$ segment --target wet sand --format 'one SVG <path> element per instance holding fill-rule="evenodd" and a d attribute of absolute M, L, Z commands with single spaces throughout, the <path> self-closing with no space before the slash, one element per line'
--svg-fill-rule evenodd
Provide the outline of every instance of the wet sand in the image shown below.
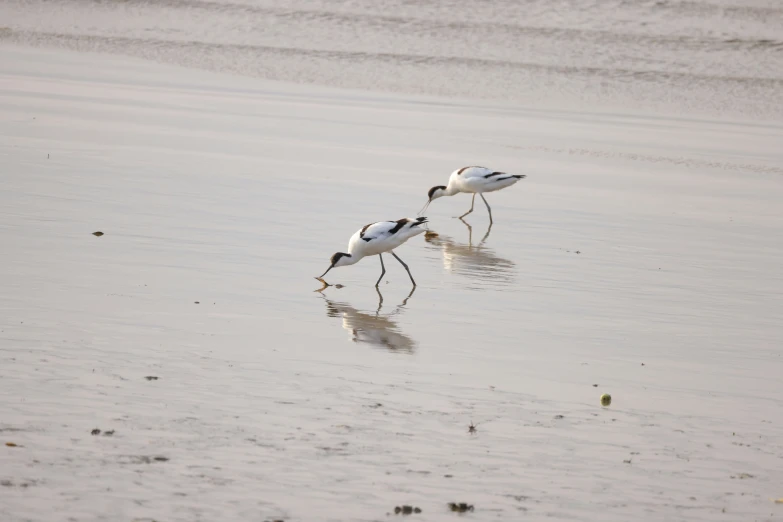
<path fill-rule="evenodd" d="M 0 519 L 5 520 L 385 520 L 398 504 L 420 506 L 422 520 L 455 520 L 447 502 L 470 502 L 473 520 L 775 520 L 783 516 L 783 460 L 781 326 L 783 231 L 783 125 L 770 123 L 529 108 L 486 102 L 373 93 L 279 83 L 175 68 L 124 58 L 0 46 L 1 271 L 0 276 L 0 432 L 2 447 Z M 398 250 L 420 284 L 412 296 L 406 272 L 390 258 L 380 300 L 373 286 L 381 267 L 373 258 L 330 272 L 328 280 L 345 286 L 314 292 L 331 253 L 344 250 L 349 236 L 366 222 L 415 215 L 431 186 L 444 183 L 451 169 L 477 163 L 529 176 L 511 189 L 488 196 L 496 221 L 487 237 L 487 215 L 479 203 L 466 226 L 452 217 L 468 210 L 468 196 L 440 199 L 427 210 L 436 238 L 417 237 Z M 600 394 L 611 393 L 611 407 L 600 407 Z"/>

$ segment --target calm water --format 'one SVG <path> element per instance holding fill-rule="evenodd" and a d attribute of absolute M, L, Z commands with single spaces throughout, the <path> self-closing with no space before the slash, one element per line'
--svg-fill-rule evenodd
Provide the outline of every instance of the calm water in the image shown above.
<path fill-rule="evenodd" d="M 0 435 L 18 447 L 3 446 L 2 520 L 339 520 L 382 520 L 399 504 L 419 505 L 429 520 L 453 520 L 446 502 L 473 502 L 477 520 L 542 519 L 773 520 L 781 481 L 781 297 L 780 127 L 541 111 L 278 85 L 89 55 L 4 48 L 3 55 L 0 155 L 3 159 L 0 390 Z M 406 272 L 390 258 L 380 293 L 372 287 L 381 267 L 374 258 L 329 273 L 333 286 L 322 291 L 313 278 L 364 222 L 416 214 L 429 187 L 444 181 L 455 164 L 485 162 L 530 176 L 511 189 L 489 196 L 497 223 L 491 229 L 480 207 L 469 218 L 472 228 L 451 217 L 467 210 L 469 197 L 443 198 L 428 210 L 436 236 L 418 237 L 398 250 L 421 284 L 412 295 Z M 598 397 L 608 391 L 614 398 L 611 408 L 600 408 Z M 89 434 L 94 429 L 116 430 L 112 436 Z"/>
<path fill-rule="evenodd" d="M 287 81 L 389 91 L 505 100 L 546 107 L 595 107 L 780 120 L 783 114 L 783 7 L 778 0 L 697 0 L 679 1 L 571 0 L 419 1 L 391 0 L 380 2 L 305 0 L 282 3 L 270 0 L 130 0 L 121 2 L 93 0 L 6 0 L 0 6 L 0 41 L 123 54 L 174 64 Z"/>

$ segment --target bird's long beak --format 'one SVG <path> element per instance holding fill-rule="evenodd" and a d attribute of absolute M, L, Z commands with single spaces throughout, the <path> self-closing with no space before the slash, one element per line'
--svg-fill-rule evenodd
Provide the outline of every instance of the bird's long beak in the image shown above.
<path fill-rule="evenodd" d="M 333 265 L 332 265 L 320 276 L 315 278 L 318 279 L 322 279 L 326 274 L 327 273 L 335 266 Z"/>
<path fill-rule="evenodd" d="M 428 207 L 432 200 L 430 199 L 418 213 L 417 216 L 420 216 Z"/>

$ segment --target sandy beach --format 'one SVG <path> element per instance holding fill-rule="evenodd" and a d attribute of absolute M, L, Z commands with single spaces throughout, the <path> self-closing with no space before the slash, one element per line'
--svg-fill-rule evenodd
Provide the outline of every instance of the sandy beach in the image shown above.
<path fill-rule="evenodd" d="M 4 521 L 369 521 L 393 519 L 395 505 L 421 508 L 410 520 L 774 521 L 783 518 L 783 453 L 782 320 L 783 306 L 783 121 L 772 113 L 761 119 L 740 103 L 726 114 L 601 108 L 564 103 L 559 109 L 503 99 L 288 82 L 98 52 L 8 40 L 0 44 L 0 310 L 0 518 Z M 412 295 L 407 274 L 391 259 L 379 293 L 372 287 L 381 270 L 376 258 L 330 272 L 329 282 L 344 285 L 316 292 L 331 253 L 344 250 L 350 235 L 367 222 L 416 215 L 430 187 L 445 183 L 451 170 L 472 163 L 528 175 L 511 189 L 488 195 L 496 222 L 491 228 L 480 204 L 465 224 L 453 218 L 471 205 L 468 195 L 438 200 L 427 211 L 434 237 L 419 236 L 397 250 L 420 284 Z M 448 502 L 469 502 L 475 509 L 463 515 L 449 511 Z M 612 394 L 611 407 L 600 406 L 602 393 Z"/>

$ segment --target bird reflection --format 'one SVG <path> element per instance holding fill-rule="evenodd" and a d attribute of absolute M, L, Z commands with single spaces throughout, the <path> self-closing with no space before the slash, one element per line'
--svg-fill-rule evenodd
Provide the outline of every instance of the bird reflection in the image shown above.
<path fill-rule="evenodd" d="M 468 230 L 468 244 L 460 243 L 447 236 L 429 232 L 425 233 L 425 241 L 434 248 L 440 249 L 443 255 L 444 268 L 449 271 L 459 273 L 473 279 L 486 281 L 509 282 L 513 280 L 515 264 L 513 261 L 497 256 L 493 251 L 485 247 L 484 244 L 490 235 L 492 224 L 490 224 L 486 232 L 477 245 L 473 245 L 472 228 L 466 221 L 461 220 L 466 226 Z"/>
<path fill-rule="evenodd" d="M 408 336 L 400 332 L 396 322 L 391 318 L 401 313 L 408 301 L 415 291 L 415 287 L 407 297 L 392 311 L 382 315 L 383 297 L 380 290 L 376 288 L 379 297 L 378 308 L 373 312 L 360 311 L 350 305 L 329 299 L 323 292 L 326 287 L 332 285 L 326 285 L 319 290 L 327 305 L 327 313 L 328 317 L 342 318 L 343 328 L 351 333 L 351 341 L 358 343 L 364 343 L 385 348 L 393 352 L 412 353 L 416 347 L 416 342 Z"/>

